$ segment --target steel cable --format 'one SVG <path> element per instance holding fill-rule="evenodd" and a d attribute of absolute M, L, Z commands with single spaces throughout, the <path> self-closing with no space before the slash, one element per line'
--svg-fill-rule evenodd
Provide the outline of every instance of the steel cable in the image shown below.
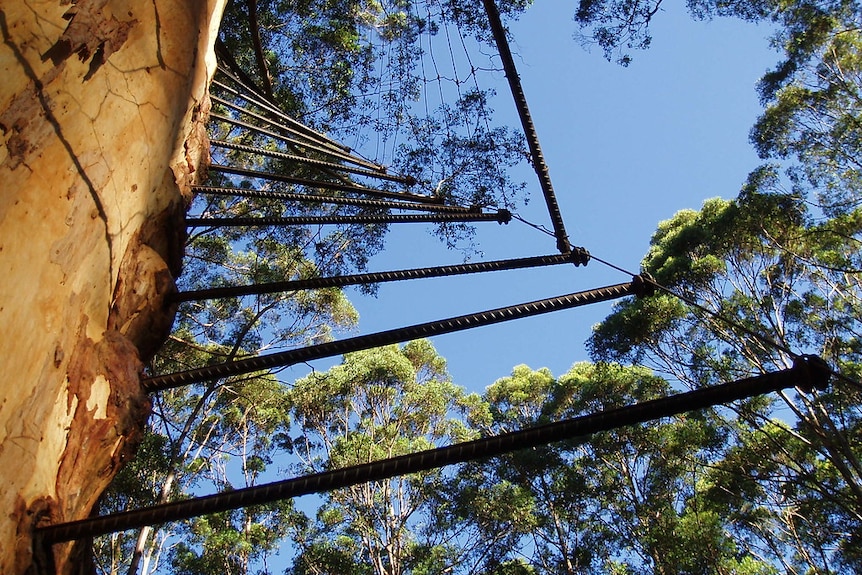
<path fill-rule="evenodd" d="M 784 353 L 792 359 L 796 360 L 804 356 L 781 344 L 764 334 L 755 331 L 702 305 L 695 301 L 659 283 L 649 274 L 643 273 L 644 281 L 652 285 L 654 289 L 659 290 L 673 297 L 711 317 L 717 321 L 737 330 L 765 345 L 777 351 Z M 846 376 L 833 369 L 829 368 L 830 375 L 857 390 L 862 392 L 862 383 Z M 626 274 L 630 273 L 626 269 L 599 258 L 591 254 L 591 258 L 611 268 Z"/>

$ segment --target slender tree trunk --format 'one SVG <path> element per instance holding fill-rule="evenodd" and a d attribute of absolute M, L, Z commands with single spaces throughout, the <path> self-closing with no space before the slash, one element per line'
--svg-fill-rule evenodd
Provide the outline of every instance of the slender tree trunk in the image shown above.
<path fill-rule="evenodd" d="M 33 552 L 32 529 L 37 524 L 86 518 L 101 492 L 138 441 L 150 404 L 138 385 L 141 366 L 166 337 L 174 314 L 163 304 L 180 266 L 184 211 L 190 185 L 207 152 L 203 123 L 208 108 L 207 85 L 214 68 L 211 49 L 224 0 L 0 0 L 0 137 L 0 272 L 3 282 L 0 313 L 0 506 L 5 510 L 0 525 L 0 573 L 18 575 L 27 571 L 68 573 L 81 570 L 87 544 L 60 544 Z"/>
<path fill-rule="evenodd" d="M 151 526 L 147 526 L 140 529 L 138 534 L 128 570 L 126 575 L 137 575 L 143 558 L 147 549 L 147 543 L 150 536 L 156 537 L 156 533 Z M 176 479 L 176 472 L 172 469 L 168 474 L 163 483 L 160 492 L 158 503 L 162 504 L 167 502 L 174 483 Z M 150 544 L 150 547 L 158 545 L 157 541 L 153 540 Z M 141 573 L 146 574 L 146 567 Z M 145 565 L 148 562 L 144 561 Z"/>

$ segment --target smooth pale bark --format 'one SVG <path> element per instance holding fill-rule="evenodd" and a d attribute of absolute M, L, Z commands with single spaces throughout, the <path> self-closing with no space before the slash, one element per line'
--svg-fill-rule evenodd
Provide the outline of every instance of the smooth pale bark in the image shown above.
<path fill-rule="evenodd" d="M 184 210 L 189 197 L 189 186 L 208 154 L 202 122 L 208 110 L 207 86 L 214 69 L 212 47 L 224 0 L 77 0 L 0 0 L 0 282 L 0 509 L 0 574 L 20 574 L 35 564 L 39 571 L 71 572 L 81 568 L 82 546 L 63 544 L 32 554 L 31 529 L 38 523 L 69 521 L 87 516 L 124 459 L 131 456 L 150 407 L 138 384 L 141 365 L 166 337 L 174 313 L 163 304 L 180 266 Z"/>

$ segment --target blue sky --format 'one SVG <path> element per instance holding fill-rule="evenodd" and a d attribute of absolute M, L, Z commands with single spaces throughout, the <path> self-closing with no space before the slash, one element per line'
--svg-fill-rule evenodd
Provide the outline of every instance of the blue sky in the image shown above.
<path fill-rule="evenodd" d="M 760 163 L 748 142 L 748 131 L 761 109 L 755 89 L 756 80 L 777 60 L 768 43 L 769 29 L 733 20 L 691 21 L 680 2 L 669 3 L 653 22 L 653 47 L 637 54 L 628 69 L 605 61 L 599 49 L 585 50 L 575 38 L 574 3 L 543 1 L 538 2 L 513 26 L 515 59 L 572 244 L 584 247 L 598 257 L 635 272 L 658 223 L 681 209 L 698 208 L 706 197 L 735 197 L 748 172 Z M 568 266 L 386 284 L 380 286 L 377 298 L 364 297 L 352 289 L 349 294 L 361 315 L 359 333 L 369 333 L 628 281 L 629 277 L 593 261 L 587 268 Z M 436 348 L 448 361 L 455 383 L 479 392 L 519 364 L 549 368 L 559 376 L 575 362 L 588 359 L 584 345 L 592 326 L 609 313 L 612 304 L 600 304 L 433 338 Z M 371 271 L 460 263 L 462 255 L 448 251 L 422 226 L 393 226 L 385 252 L 370 261 Z M 479 224 L 477 238 L 486 260 L 556 253 L 554 239 L 515 221 L 507 225 Z M 518 213 L 528 220 L 550 227 L 538 183 L 530 170 L 523 172 L 534 200 Z M 499 120 L 517 127 L 517 116 L 504 78 L 500 75 L 495 108 Z M 295 367 L 282 374 L 283 379 L 302 376 L 308 368 Z M 316 370 L 332 364 L 315 363 Z"/>

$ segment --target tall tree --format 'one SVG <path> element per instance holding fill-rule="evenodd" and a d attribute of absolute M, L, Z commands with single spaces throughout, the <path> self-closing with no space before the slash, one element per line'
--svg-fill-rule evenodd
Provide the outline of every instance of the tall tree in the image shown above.
<path fill-rule="evenodd" d="M 649 363 L 692 388 L 789 366 L 792 352 L 817 353 L 851 375 L 858 372 L 858 313 L 860 298 L 857 264 L 858 213 L 818 222 L 806 218 L 805 205 L 792 197 L 748 192 L 735 201 L 709 200 L 700 212 L 684 211 L 660 225 L 643 265 L 660 282 L 700 307 L 689 307 L 670 295 L 622 303 L 596 330 L 590 344 L 595 356 Z M 737 446 L 723 468 L 726 473 L 741 475 L 731 485 L 750 484 L 738 495 L 759 511 L 737 517 L 745 531 L 757 533 L 757 546 L 749 536 L 739 537 L 773 562 L 829 574 L 854 558 L 852 537 L 860 518 L 860 445 L 858 439 L 860 404 L 859 390 L 837 383 L 832 391 L 807 396 L 791 392 L 778 394 L 779 402 L 763 399 L 737 404 L 735 417 L 728 419 L 727 429 L 736 435 Z"/>
<path fill-rule="evenodd" d="M 285 387 L 271 374 L 252 374 L 166 391 L 154 398 L 154 411 L 146 435 L 149 444 L 162 449 L 143 452 L 133 466 L 110 487 L 102 511 L 121 511 L 188 496 L 195 490 L 219 491 L 239 485 L 251 487 L 285 448 L 277 439 L 289 429 Z M 207 365 L 213 361 L 229 361 L 268 350 L 329 340 L 334 330 L 351 328 L 358 316 L 339 289 L 324 289 L 184 303 L 178 310 L 177 325 L 165 346 L 158 353 L 151 368 L 163 373 Z M 192 236 L 187 247 L 186 270 L 179 287 L 192 290 L 213 285 L 240 285 L 314 273 L 316 267 L 302 257 L 298 247 L 280 244 L 272 238 L 252 236 L 248 250 L 241 250 L 243 236 L 204 234 Z M 252 509 L 242 519 L 242 529 L 231 523 L 232 514 L 220 515 L 221 525 L 200 520 L 179 529 L 192 533 L 191 540 L 202 544 L 204 556 L 222 553 L 228 558 L 229 541 L 234 544 L 238 562 L 230 572 L 247 572 L 250 557 L 239 551 L 248 542 L 243 533 L 270 533 L 273 542 L 285 533 L 275 527 L 290 508 L 277 505 L 264 514 Z M 170 525 L 156 529 L 144 528 L 134 536 L 134 545 L 118 536 L 105 539 L 97 551 L 104 570 L 110 565 L 128 564 L 127 573 L 154 573 L 167 554 L 161 552 L 166 540 L 178 532 Z M 193 572 L 208 564 L 190 548 L 175 549 L 170 558 Z M 140 480 L 152 490 L 143 498 L 126 497 L 131 484 Z M 252 548 L 259 554 L 267 550 L 259 540 Z"/>
<path fill-rule="evenodd" d="M 786 173 L 799 195 L 813 201 L 826 213 L 832 215 L 851 212 L 860 206 L 859 192 L 862 176 L 859 155 L 862 120 L 862 11 L 856 2 L 832 0 L 791 3 L 773 13 L 772 18 L 779 26 L 773 41 L 782 51 L 782 61 L 761 80 L 759 88 L 766 110 L 752 129 L 751 139 L 761 157 L 775 159 L 787 164 Z"/>
<path fill-rule="evenodd" d="M 0 96 L 0 182 L 0 267 L 4 280 L 3 302 L 0 306 L 2 394 L 0 409 L 0 468 L 4 514 L 0 527 L 0 572 L 12 574 L 25 573 L 33 561 L 31 536 L 34 524 L 86 518 L 100 493 L 138 442 L 149 405 L 138 384 L 139 369 L 166 335 L 172 320 L 162 301 L 178 271 L 180 245 L 172 240 L 193 178 L 207 149 L 197 128 L 206 108 L 208 77 L 213 70 L 212 45 L 223 2 L 216 0 L 176 3 L 99 0 L 73 2 L 0 2 L 0 60 L 4 74 Z M 40 562 L 62 574 L 78 568 L 80 559 L 69 544 L 38 553 Z"/>
<path fill-rule="evenodd" d="M 780 55 L 778 64 L 762 77 L 758 90 L 766 109 L 751 130 L 751 140 L 762 158 L 782 161 L 795 192 L 815 202 L 827 213 L 846 212 L 858 208 L 860 179 L 859 151 L 862 54 L 862 11 L 854 0 L 802 0 L 782 2 L 770 0 L 745 0 L 734 2 L 707 0 L 687 0 L 687 7 L 694 18 L 723 16 L 770 23 L 775 30 L 771 42 Z M 649 26 L 653 19 L 660 16 L 663 0 L 608 1 L 580 0 L 576 16 L 584 41 L 598 43 L 608 57 L 627 65 L 633 59 L 629 51 L 647 48 L 651 41 Z"/>
<path fill-rule="evenodd" d="M 768 573 L 768 566 L 740 551 L 724 532 L 721 516 L 707 508 L 701 481 L 707 465 L 724 446 L 724 437 L 711 411 L 599 434 L 584 439 L 511 454 L 490 467 L 492 480 L 517 485 L 531 497 L 532 528 L 522 533 L 521 553 L 525 553 L 537 573 Z M 489 434 L 585 415 L 668 395 L 670 384 L 646 369 L 607 364 L 578 363 L 557 380 L 546 370 L 533 371 L 525 366 L 517 366 L 511 376 L 497 381 L 485 391 L 490 410 L 476 421 Z"/>
<path fill-rule="evenodd" d="M 428 341 L 418 340 L 401 347 L 393 346 L 345 355 L 343 363 L 323 373 L 314 373 L 296 382 L 290 393 L 293 417 L 300 433 L 293 441 L 294 452 L 301 460 L 298 472 L 309 473 L 358 464 L 427 449 L 467 438 L 470 432 L 457 415 L 471 399 L 449 379 L 444 362 Z M 443 573 L 460 567 L 467 558 L 465 547 L 472 542 L 454 526 L 452 531 L 432 521 L 434 504 L 448 480 L 442 471 L 433 471 L 363 484 L 325 494 L 315 516 L 298 524 L 292 538 L 299 551 L 290 573 L 368 573 L 378 575 L 400 575 L 410 573 Z"/>
<path fill-rule="evenodd" d="M 789 365 L 792 353 L 818 353 L 852 377 L 858 375 L 859 243 L 859 169 L 860 17 L 859 3 L 839 0 L 805 0 L 796 2 L 688 2 L 689 9 L 696 18 L 723 15 L 773 23 L 773 43 L 781 55 L 778 66 L 764 75 L 759 87 L 766 110 L 750 132 L 759 155 L 774 162 L 755 170 L 736 202 L 709 200 L 699 212 L 685 210 L 659 226 L 643 266 L 665 284 L 701 307 L 689 308 L 673 297 L 660 296 L 650 301 L 624 303 L 599 327 L 590 344 L 596 357 L 644 361 L 693 387 Z M 835 390 L 809 398 L 785 393 L 778 404 L 762 400 L 737 406 L 737 417 L 727 421 L 737 443 L 714 476 L 715 489 L 731 501 L 739 539 L 783 569 L 826 573 L 859 566 L 854 534 L 860 523 L 859 389 L 838 385 Z M 627 64 L 629 49 L 649 46 L 649 22 L 659 14 L 659 2 L 595 2 L 582 1 L 576 18 L 609 55 Z M 734 323 L 716 319 L 715 313 Z"/>

